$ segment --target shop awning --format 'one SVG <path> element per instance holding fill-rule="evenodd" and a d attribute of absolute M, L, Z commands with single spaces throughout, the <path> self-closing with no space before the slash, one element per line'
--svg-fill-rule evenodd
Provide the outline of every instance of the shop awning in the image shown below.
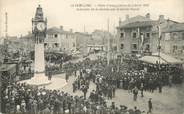
<path fill-rule="evenodd" d="M 167 55 L 163 53 L 160 53 L 160 57 L 164 60 L 171 64 L 182 64 L 183 62 L 182 61 L 175 58 L 171 56 Z M 158 51 L 157 53 L 156 53 L 151 54 L 155 56 L 159 56 L 159 55 Z"/>
<path fill-rule="evenodd" d="M 159 63 L 160 60 L 160 64 L 167 64 L 167 62 L 163 60 L 163 59 L 156 56 L 144 56 L 138 59 L 141 61 L 142 61 L 153 64 Z"/>
<path fill-rule="evenodd" d="M 159 53 L 154 53 L 150 56 L 144 56 L 138 59 L 141 61 L 143 61 L 149 63 L 155 64 L 160 62 L 160 64 L 182 64 L 183 62 L 182 61 L 175 58 L 171 56 L 167 55 L 163 53 L 162 54 L 161 52 L 159 57 Z"/>

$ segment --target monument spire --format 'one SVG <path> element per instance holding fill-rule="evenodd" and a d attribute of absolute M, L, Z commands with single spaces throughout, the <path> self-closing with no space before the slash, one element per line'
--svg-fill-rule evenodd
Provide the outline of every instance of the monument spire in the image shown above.
<path fill-rule="evenodd" d="M 43 12 L 41 5 L 39 4 L 36 10 L 35 17 L 36 20 L 43 20 L 44 19 Z"/>
<path fill-rule="evenodd" d="M 44 42 L 46 31 L 47 22 L 48 21 L 44 20 L 43 13 L 42 9 L 40 5 L 38 5 L 38 8 L 37 6 L 35 16 L 32 20 L 33 31 L 35 42 L 35 49 L 34 53 L 35 51 L 34 64 L 34 77 L 30 79 L 27 83 L 31 85 L 35 85 L 40 86 L 50 84 L 51 82 L 45 75 L 45 65 L 44 48 Z"/>
<path fill-rule="evenodd" d="M 57 83 L 62 84 L 62 87 L 68 83 L 65 81 L 67 80 L 58 78 L 53 80 L 45 75 L 47 71 L 46 71 L 45 67 L 45 63 L 44 46 L 44 40 L 46 36 L 47 30 L 47 21 L 46 17 L 44 20 L 43 11 L 40 5 L 38 5 L 37 9 L 36 7 L 36 12 L 34 18 L 32 18 L 32 33 L 34 37 L 35 44 L 34 55 L 34 76 L 30 79 L 24 81 L 23 83 L 26 83 L 30 85 L 40 86 L 44 86 L 49 88 L 49 85 L 52 89 L 54 87 L 55 89 L 55 86 L 52 85 L 56 83 L 52 83 L 53 81 Z M 53 74 L 48 73 L 51 75 Z M 51 85 L 53 86 L 50 86 Z"/>

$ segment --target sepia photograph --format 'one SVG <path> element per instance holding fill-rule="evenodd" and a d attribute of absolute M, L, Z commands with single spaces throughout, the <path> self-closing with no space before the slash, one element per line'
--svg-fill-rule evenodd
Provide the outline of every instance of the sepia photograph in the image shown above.
<path fill-rule="evenodd" d="M 0 0 L 0 97 L 0 114 L 184 114 L 184 0 Z"/>

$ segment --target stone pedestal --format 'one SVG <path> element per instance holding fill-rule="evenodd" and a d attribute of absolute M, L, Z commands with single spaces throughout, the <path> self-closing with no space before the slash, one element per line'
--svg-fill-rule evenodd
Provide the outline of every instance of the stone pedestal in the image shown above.
<path fill-rule="evenodd" d="M 44 44 L 42 43 L 37 43 L 39 44 L 35 44 L 35 54 L 34 69 L 34 77 L 29 80 L 26 81 L 27 84 L 32 85 L 41 86 L 50 84 L 51 82 L 51 81 L 47 79 L 49 78 L 45 76 L 45 65 L 44 50 Z"/>

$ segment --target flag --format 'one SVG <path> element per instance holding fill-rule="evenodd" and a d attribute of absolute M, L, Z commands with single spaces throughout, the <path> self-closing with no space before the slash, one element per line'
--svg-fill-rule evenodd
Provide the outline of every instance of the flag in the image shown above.
<path fill-rule="evenodd" d="M 141 49 L 143 47 L 144 43 L 144 35 L 141 35 Z"/>
<path fill-rule="evenodd" d="M 158 27 L 158 44 L 159 42 L 158 47 L 159 52 L 161 48 L 161 46 L 160 41 L 162 37 L 161 29 L 160 25 L 156 26 Z"/>
<path fill-rule="evenodd" d="M 138 38 L 140 38 L 140 28 L 138 28 L 138 33 L 137 31 L 138 35 Z"/>
<path fill-rule="evenodd" d="M 161 29 L 160 25 L 158 26 L 156 27 L 158 27 L 159 39 L 160 41 L 162 37 Z"/>
<path fill-rule="evenodd" d="M 139 49 L 141 52 L 142 48 L 142 41 L 140 35 L 140 28 L 138 26 L 137 34 L 138 32 L 138 37 Z"/>

